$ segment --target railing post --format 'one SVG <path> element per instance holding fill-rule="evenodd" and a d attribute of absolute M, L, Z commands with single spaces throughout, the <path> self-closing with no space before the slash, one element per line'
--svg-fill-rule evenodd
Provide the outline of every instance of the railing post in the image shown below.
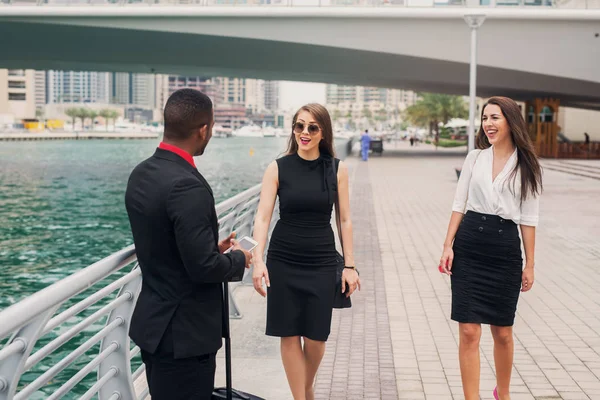
<path fill-rule="evenodd" d="M 106 400 L 113 397 L 115 394 L 119 394 L 119 400 L 132 400 L 136 399 L 135 391 L 133 386 L 131 369 L 130 364 L 130 340 L 128 335 L 131 318 L 141 287 L 142 278 L 141 273 L 138 277 L 124 285 L 119 292 L 118 296 L 127 296 L 129 301 L 123 303 L 112 311 L 109 315 L 105 325 L 107 325 L 118 319 L 123 321 L 121 325 L 112 331 L 102 340 L 99 352 L 103 351 L 114 342 L 119 346 L 118 350 L 112 353 L 101 362 L 98 369 L 98 380 L 113 368 L 117 369 L 118 373 L 111 379 L 98 391 L 98 400 Z M 140 269 L 136 264 L 136 268 Z"/>
<path fill-rule="evenodd" d="M 8 356 L 4 361 L 0 361 L 0 400 L 11 400 L 15 394 L 20 378 L 24 371 L 24 366 L 39 336 L 46 324 L 58 307 L 58 305 L 46 311 L 18 330 L 5 345 L 5 348 L 12 343 L 22 343 L 22 347 L 19 352 L 16 352 Z"/>

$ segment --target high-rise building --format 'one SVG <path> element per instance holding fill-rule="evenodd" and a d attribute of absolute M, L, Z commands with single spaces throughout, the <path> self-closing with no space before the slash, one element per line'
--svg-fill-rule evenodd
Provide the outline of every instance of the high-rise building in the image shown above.
<path fill-rule="evenodd" d="M 362 102 L 367 103 L 377 103 L 386 104 L 387 99 L 387 95 L 388 89 L 371 87 L 359 87 L 359 92 L 362 96 Z"/>
<path fill-rule="evenodd" d="M 413 105 L 417 98 L 416 92 L 396 89 L 390 89 L 371 87 L 336 85 L 331 84 L 326 86 L 326 103 L 329 105 L 338 105 L 346 103 L 353 103 L 360 106 L 379 105 L 393 107 Z"/>
<path fill-rule="evenodd" d="M 159 74 L 155 74 L 155 95 L 154 108 L 156 109 L 163 110 L 166 103 L 170 94 L 169 89 L 169 75 Z"/>
<path fill-rule="evenodd" d="M 161 101 L 163 101 L 163 105 L 171 94 L 177 90 L 184 88 L 192 88 L 201 91 L 210 97 L 214 104 L 218 104 L 222 102 L 223 97 L 221 83 L 218 78 L 202 76 L 183 76 L 169 75 L 167 79 L 168 81 L 166 92 L 164 85 L 161 89 L 162 94 L 161 97 Z"/>
<path fill-rule="evenodd" d="M 0 115 L 4 114 L 9 115 L 17 119 L 28 119 L 36 117 L 35 106 L 36 102 L 35 95 L 35 70 L 4 69 L 0 69 Z"/>
<path fill-rule="evenodd" d="M 35 71 L 34 80 L 35 78 L 35 100 L 36 108 L 43 108 L 47 101 L 46 78 L 46 71 Z"/>
<path fill-rule="evenodd" d="M 154 75 L 150 74 L 122 73 L 110 73 L 110 102 L 115 104 L 128 105 L 132 105 L 144 108 L 153 109 L 156 105 L 156 80 Z"/>
<path fill-rule="evenodd" d="M 251 79 L 246 79 L 245 92 L 245 105 L 247 110 L 254 114 L 261 113 L 265 111 L 265 81 L 261 80 Z"/>
<path fill-rule="evenodd" d="M 264 105 L 265 109 L 274 112 L 279 110 L 279 81 L 264 81 Z"/>
<path fill-rule="evenodd" d="M 110 73 L 109 84 L 109 102 L 113 104 L 130 104 L 130 92 L 130 73 L 114 73 Z"/>
<path fill-rule="evenodd" d="M 335 105 L 346 102 L 357 102 L 359 98 L 358 86 L 349 86 L 333 84 L 328 84 L 326 87 L 326 103 L 329 104 Z"/>
<path fill-rule="evenodd" d="M 46 104 L 61 103 L 108 103 L 108 73 L 100 72 L 76 71 L 56 71 L 52 70 L 47 72 L 46 77 Z"/>
<path fill-rule="evenodd" d="M 184 88 L 191 88 L 201 91 L 209 96 L 213 101 L 215 112 L 215 123 L 226 129 L 236 129 L 247 123 L 247 115 L 254 114 L 266 114 L 277 110 L 279 101 L 279 83 L 254 79 L 219 77 L 196 76 L 156 75 L 155 80 L 155 107 L 162 110 L 170 95 L 177 90 Z"/>
<path fill-rule="evenodd" d="M 132 82 L 131 89 L 132 94 L 131 95 L 132 104 L 150 108 L 154 108 L 155 104 L 155 80 L 153 74 L 132 74 L 131 78 Z"/>
<path fill-rule="evenodd" d="M 246 79 L 240 78 L 232 78 L 224 77 L 219 79 L 221 86 L 221 91 L 223 95 L 222 103 L 233 104 L 246 104 Z"/>

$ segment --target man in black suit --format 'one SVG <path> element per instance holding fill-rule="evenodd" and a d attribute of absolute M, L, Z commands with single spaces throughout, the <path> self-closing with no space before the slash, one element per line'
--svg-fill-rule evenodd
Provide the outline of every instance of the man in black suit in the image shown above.
<path fill-rule="evenodd" d="M 240 248 L 233 239 L 235 233 L 218 243 L 218 223 L 212 190 L 195 166 L 193 156 L 202 155 L 211 137 L 214 118 L 212 103 L 207 95 L 192 89 L 181 89 L 170 95 L 164 110 L 164 137 L 154 155 L 137 166 L 129 178 L 125 199 L 138 259 L 142 274 L 142 289 L 131 320 L 130 336 L 141 349 L 152 400 L 197 399 L 210 399 L 214 384 L 216 351 L 222 346 L 223 300 L 222 282 L 241 279 L 252 258 L 250 253 Z M 233 251 L 223 254 L 230 246 L 235 246 Z"/>

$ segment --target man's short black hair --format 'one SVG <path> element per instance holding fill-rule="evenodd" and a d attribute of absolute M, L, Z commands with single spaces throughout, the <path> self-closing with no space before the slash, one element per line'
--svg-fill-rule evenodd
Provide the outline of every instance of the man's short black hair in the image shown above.
<path fill-rule="evenodd" d="M 164 136 L 169 139 L 184 140 L 190 137 L 193 131 L 205 125 L 211 124 L 213 116 L 212 111 L 213 105 L 211 99 L 205 94 L 197 90 L 188 88 L 184 88 L 176 91 L 170 96 L 164 109 Z"/>

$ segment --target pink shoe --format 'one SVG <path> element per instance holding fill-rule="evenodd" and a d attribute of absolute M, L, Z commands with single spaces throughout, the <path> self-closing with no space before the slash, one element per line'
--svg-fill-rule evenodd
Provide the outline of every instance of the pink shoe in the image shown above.
<path fill-rule="evenodd" d="M 495 400 L 499 400 L 498 394 L 497 391 L 497 387 L 496 387 L 493 392 L 493 395 Z"/>

